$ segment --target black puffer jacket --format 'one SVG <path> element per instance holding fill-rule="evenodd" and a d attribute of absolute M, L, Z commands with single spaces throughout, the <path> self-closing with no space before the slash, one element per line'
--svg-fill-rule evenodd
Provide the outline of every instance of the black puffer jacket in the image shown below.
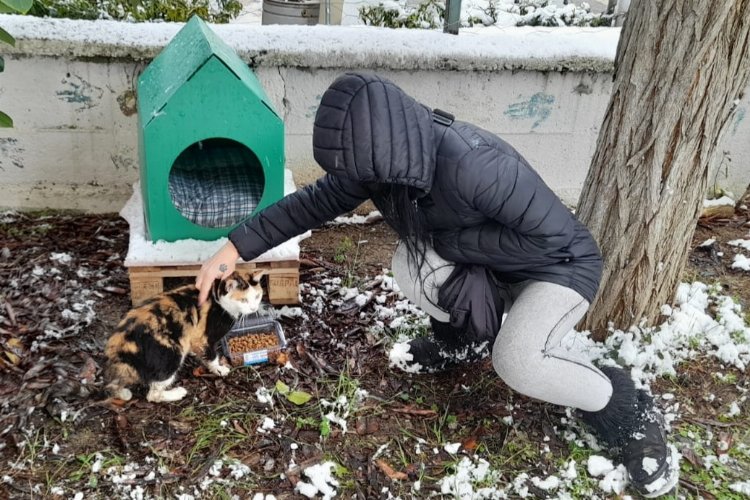
<path fill-rule="evenodd" d="M 448 126 L 436 122 L 432 111 L 407 95 L 392 82 L 371 74 L 349 73 L 338 78 L 323 95 L 315 120 L 313 139 L 314 157 L 327 174 L 314 183 L 272 205 L 233 231 L 230 237 L 243 259 L 252 260 L 272 247 L 355 208 L 369 197 L 366 183 L 383 182 L 406 184 L 422 191 L 418 203 L 424 213 L 437 253 L 448 261 L 485 265 L 493 269 L 499 278 L 510 282 L 531 279 L 555 283 L 574 289 L 591 303 L 598 288 L 602 264 L 598 247 L 589 232 L 564 205 L 515 149 L 495 135 L 470 124 L 457 121 Z"/>

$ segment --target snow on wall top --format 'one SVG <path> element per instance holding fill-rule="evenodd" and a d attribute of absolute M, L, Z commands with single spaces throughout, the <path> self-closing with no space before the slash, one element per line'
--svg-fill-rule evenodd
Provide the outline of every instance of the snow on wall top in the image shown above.
<path fill-rule="evenodd" d="M 612 72 L 620 28 L 524 27 L 485 29 L 481 33 L 465 32 L 455 36 L 432 30 L 394 29 L 359 26 L 258 26 L 242 24 L 210 25 L 244 60 L 255 66 L 285 66 L 315 68 L 358 68 L 408 70 L 483 70 L 522 69 L 542 71 L 583 71 Z M 153 58 L 184 24 L 178 23 L 132 23 L 100 20 L 92 21 L 40 18 L 0 14 L 0 25 L 17 39 L 16 47 L 2 46 L 0 52 L 23 55 L 80 57 L 108 57 L 147 60 Z"/>

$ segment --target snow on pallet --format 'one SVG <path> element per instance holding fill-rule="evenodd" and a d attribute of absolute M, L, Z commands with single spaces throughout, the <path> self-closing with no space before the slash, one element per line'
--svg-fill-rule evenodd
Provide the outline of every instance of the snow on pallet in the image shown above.
<path fill-rule="evenodd" d="M 210 241 L 187 239 L 171 242 L 161 241 L 153 242 L 147 238 L 139 183 L 135 183 L 132 195 L 119 214 L 130 224 L 130 233 L 128 253 L 123 264 L 128 268 L 131 287 L 131 301 L 135 305 L 163 291 L 163 279 L 177 277 L 193 277 L 197 275 L 203 262 L 209 258 L 226 243 L 227 238 Z M 251 262 L 237 261 L 236 270 L 247 271 L 259 268 L 267 269 L 268 299 L 272 304 L 295 304 L 299 302 L 299 267 L 300 241 L 309 236 L 309 231 L 270 250 Z M 288 169 L 285 173 L 285 195 L 296 190 L 292 174 Z"/>

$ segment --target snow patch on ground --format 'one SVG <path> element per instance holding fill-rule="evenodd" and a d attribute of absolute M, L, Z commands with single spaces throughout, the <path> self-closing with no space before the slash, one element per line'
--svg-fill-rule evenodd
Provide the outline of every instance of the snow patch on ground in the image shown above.
<path fill-rule="evenodd" d="M 611 460 L 605 457 L 593 455 L 588 458 L 587 465 L 587 469 L 590 476 L 595 477 L 599 477 L 609 473 L 615 468 Z"/>
<path fill-rule="evenodd" d="M 308 478 L 309 482 L 303 481 L 299 481 L 295 487 L 295 491 L 309 498 L 313 498 L 320 494 L 324 500 L 329 500 L 336 496 L 336 489 L 339 485 L 333 474 L 337 464 L 330 462 L 325 462 L 323 463 L 311 466 L 304 469 L 303 474 Z"/>
<path fill-rule="evenodd" d="M 750 240 L 744 239 L 739 239 L 735 240 L 732 240 L 727 242 L 729 245 L 736 246 L 740 247 L 746 250 L 750 250 Z"/>
<path fill-rule="evenodd" d="M 489 462 L 481 458 L 463 457 L 455 467 L 453 473 L 445 476 L 436 483 L 442 494 L 450 495 L 454 498 L 467 499 L 487 499 L 506 498 L 505 490 L 495 487 L 480 487 L 477 483 L 490 484 L 498 482 L 501 475 L 496 471 L 491 470 Z"/>
<path fill-rule="evenodd" d="M 646 386 L 657 377 L 676 374 L 676 369 L 679 364 L 703 354 L 716 357 L 722 362 L 744 371 L 750 360 L 750 328 L 745 324 L 741 307 L 730 297 L 721 295 L 719 289 L 700 282 L 679 284 L 674 307 L 663 308 L 662 312 L 668 314 L 664 322 L 654 328 L 644 325 L 634 326 L 626 331 L 614 329 L 604 344 L 594 342 L 585 333 L 573 332 L 565 339 L 565 346 L 587 351 L 593 360 L 606 364 L 618 363 L 631 368 L 631 375 L 640 386 Z M 716 318 L 712 317 L 709 307 L 717 310 Z"/>
<path fill-rule="evenodd" d="M 382 217 L 379 211 L 375 210 L 370 212 L 366 216 L 355 214 L 348 216 L 339 216 L 332 221 L 326 224 L 328 225 L 350 225 L 365 224 L 373 222 L 378 220 Z"/>
<path fill-rule="evenodd" d="M 723 196 L 717 199 L 703 199 L 703 207 L 725 206 L 729 205 L 730 206 L 734 206 L 736 201 L 727 196 Z"/>
<path fill-rule="evenodd" d="M 741 254 L 735 255 L 731 268 L 735 269 L 739 269 L 745 271 L 750 271 L 750 260 L 745 255 Z"/>
<path fill-rule="evenodd" d="M 750 481 L 745 481 L 743 482 L 735 482 L 728 487 L 733 491 L 743 494 L 750 497 Z"/>

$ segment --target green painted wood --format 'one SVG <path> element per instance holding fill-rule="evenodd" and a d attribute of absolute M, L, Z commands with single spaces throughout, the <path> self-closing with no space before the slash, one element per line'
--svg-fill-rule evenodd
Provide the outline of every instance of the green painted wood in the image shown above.
<path fill-rule="evenodd" d="M 460 23 L 461 4 L 461 0 L 446 0 L 446 2 L 444 32 L 452 34 L 458 34 Z"/>
<path fill-rule="evenodd" d="M 148 236 L 153 241 L 160 240 L 173 241 L 187 238 L 213 240 L 226 235 L 237 225 L 223 228 L 210 228 L 197 225 L 182 216 L 172 203 L 169 192 L 169 173 L 177 157 L 196 142 L 214 138 L 230 139 L 247 147 L 257 158 L 262 168 L 265 184 L 262 199 L 253 214 L 284 196 L 284 123 L 270 103 L 261 85 L 249 67 L 197 17 L 193 17 L 146 69 L 138 82 L 140 178 Z"/>

